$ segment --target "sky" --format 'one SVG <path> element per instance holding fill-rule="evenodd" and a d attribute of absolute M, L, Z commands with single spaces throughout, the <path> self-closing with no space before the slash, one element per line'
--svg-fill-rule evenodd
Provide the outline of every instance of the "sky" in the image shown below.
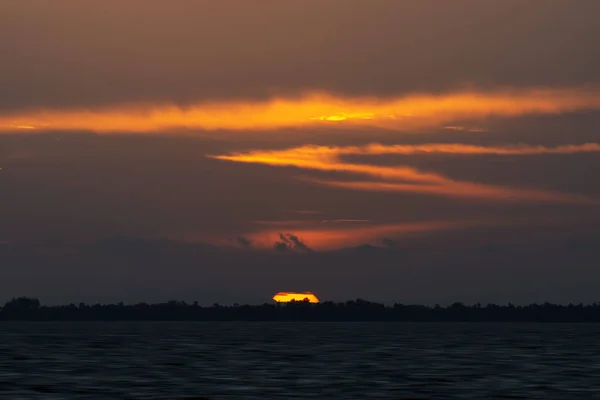
<path fill-rule="evenodd" d="M 375 301 L 432 304 L 470 303 L 596 302 L 600 276 L 600 51 L 599 1 L 507 0 L 492 3 L 475 0 L 324 0 L 319 2 L 245 1 L 75 1 L 12 0 L 0 2 L 0 302 L 22 295 L 40 298 L 43 303 L 197 301 L 202 304 L 263 303 L 280 291 L 314 292 L 321 300 L 342 301 L 359 298 Z"/>

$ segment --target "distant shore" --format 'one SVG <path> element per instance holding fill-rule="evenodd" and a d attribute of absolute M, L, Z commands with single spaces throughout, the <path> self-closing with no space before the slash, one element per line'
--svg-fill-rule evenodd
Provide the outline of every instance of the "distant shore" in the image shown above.
<path fill-rule="evenodd" d="M 465 305 L 457 302 L 449 307 L 395 304 L 391 306 L 359 299 L 340 303 L 328 302 L 315 303 L 299 302 L 253 305 L 243 305 L 223 306 L 218 304 L 208 307 L 204 307 L 197 304 L 178 301 L 154 304 L 139 303 L 134 305 L 114 304 L 102 304 L 88 305 L 83 303 L 57 306 L 43 306 L 38 299 L 22 297 L 9 300 L 0 310 L 0 320 L 9 321 L 187 321 L 355 321 L 452 322 L 600 322 L 600 303 L 560 305 L 546 303 L 523 306 L 507 305 Z"/>

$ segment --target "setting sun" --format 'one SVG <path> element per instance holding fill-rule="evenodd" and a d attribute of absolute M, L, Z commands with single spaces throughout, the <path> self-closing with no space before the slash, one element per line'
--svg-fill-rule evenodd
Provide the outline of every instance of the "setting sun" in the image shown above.
<path fill-rule="evenodd" d="M 277 302 L 283 302 L 285 303 L 293 301 L 297 301 L 299 302 L 308 300 L 308 302 L 313 303 L 319 303 L 318 299 L 313 293 L 309 292 L 279 292 L 273 296 L 273 300 Z"/>

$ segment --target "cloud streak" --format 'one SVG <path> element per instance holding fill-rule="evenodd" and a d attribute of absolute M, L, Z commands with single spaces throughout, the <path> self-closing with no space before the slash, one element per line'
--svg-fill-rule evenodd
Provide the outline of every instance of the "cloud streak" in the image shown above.
<path fill-rule="evenodd" d="M 531 155 L 554 154 L 565 154 L 588 153 L 600 152 L 600 143 L 569 144 L 554 147 L 540 146 L 519 145 L 507 146 L 482 146 L 463 144 L 434 144 L 412 145 L 383 145 L 375 143 L 362 147 L 345 147 L 332 150 L 338 154 L 378 155 L 389 154 L 409 155 L 416 154 L 432 154 L 475 155 L 479 154 L 486 155 Z"/>
<path fill-rule="evenodd" d="M 358 246 L 367 243 L 379 244 L 383 238 L 395 237 L 402 237 L 406 235 L 461 229 L 466 229 L 481 226 L 500 226 L 510 224 L 517 224 L 521 222 L 512 220 L 476 219 L 478 220 L 457 220 L 425 221 L 410 223 L 372 224 L 364 224 L 348 226 L 330 225 L 322 225 L 315 223 L 311 226 L 300 227 L 292 224 L 288 227 L 294 234 L 281 234 L 281 228 L 267 229 L 244 233 L 244 237 L 248 237 L 257 248 L 268 249 L 274 249 L 275 251 L 286 252 L 296 250 L 310 251 L 303 248 L 307 243 L 314 250 L 322 250 L 337 249 L 348 246 Z"/>
<path fill-rule="evenodd" d="M 310 179 L 308 181 L 327 186 L 357 190 L 383 192 L 403 192 L 435 195 L 449 197 L 469 198 L 500 201 L 565 203 L 570 204 L 600 204 L 595 200 L 583 196 L 531 189 L 526 189 L 487 185 L 474 183 L 453 181 L 449 179 L 446 183 L 431 185 L 380 182 L 358 181 L 342 181 Z"/>
<path fill-rule="evenodd" d="M 467 91 L 437 95 L 417 93 L 394 97 L 343 97 L 323 92 L 311 92 L 292 97 L 277 97 L 267 100 L 206 102 L 184 107 L 169 104 L 121 105 L 84 109 L 38 109 L 0 114 L 0 131 L 9 132 L 28 130 L 85 130 L 103 133 L 136 132 L 164 132 L 169 129 L 198 130 L 268 130 L 288 128 L 364 126 L 409 131 L 435 127 L 442 127 L 457 120 L 470 119 L 484 119 L 491 116 L 510 117 L 533 114 L 557 114 L 581 110 L 600 109 L 600 90 L 574 88 L 556 89 L 534 88 L 530 89 L 485 91 Z"/>
<path fill-rule="evenodd" d="M 407 144 L 386 145 L 378 143 L 371 143 L 364 146 L 321 146 L 309 145 L 283 150 L 259 150 L 246 153 L 233 153 L 237 155 L 252 155 L 273 163 L 286 163 L 292 161 L 298 161 L 302 159 L 325 159 L 329 160 L 335 157 L 345 155 L 414 155 L 443 154 L 463 156 L 474 155 L 522 156 L 531 155 L 593 153 L 600 152 L 600 143 L 590 142 L 581 144 L 571 144 L 552 147 L 546 146 L 535 146 L 522 144 L 501 146 L 482 146 L 458 143 Z M 225 159 L 227 156 L 218 156 Z"/>
<path fill-rule="evenodd" d="M 450 197 L 469 198 L 497 201 L 540 202 L 579 204 L 598 204 L 597 200 L 583 196 L 536 189 L 507 187 L 455 180 L 440 174 L 425 172 L 406 166 L 384 166 L 347 162 L 340 158 L 344 155 L 420 154 L 441 153 L 459 155 L 485 154 L 504 155 L 567 154 L 600 151 L 600 145 L 596 143 L 587 143 L 580 145 L 568 145 L 556 147 L 533 146 L 519 145 L 521 146 L 488 147 L 458 144 L 390 145 L 373 144 L 361 147 L 337 147 L 309 146 L 280 150 L 259 150 L 228 155 L 208 156 L 216 159 L 237 162 L 263 164 L 282 167 L 295 167 L 303 169 L 345 173 L 366 176 L 373 179 L 368 181 L 323 180 L 312 178 L 301 178 L 311 182 L 327 186 L 366 191 L 406 192 Z"/>

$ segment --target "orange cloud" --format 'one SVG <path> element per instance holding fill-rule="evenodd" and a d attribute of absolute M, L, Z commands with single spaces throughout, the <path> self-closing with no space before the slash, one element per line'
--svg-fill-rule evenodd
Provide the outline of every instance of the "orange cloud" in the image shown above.
<path fill-rule="evenodd" d="M 530 155 L 553 154 L 567 154 L 600 152 L 600 143 L 591 143 L 563 145 L 554 147 L 522 145 L 502 146 L 482 146 L 463 144 L 431 144 L 409 145 L 384 145 L 377 143 L 373 143 L 362 147 L 326 147 L 306 146 L 303 151 L 309 152 L 313 151 L 341 155 L 345 154 L 364 155 L 373 155 L 396 154 L 401 155 L 424 154 L 433 154 L 438 153 L 460 155 L 480 154 L 487 155 Z"/>
<path fill-rule="evenodd" d="M 490 225 L 506 223 L 506 221 L 478 220 L 467 220 L 463 221 L 430 221 L 411 223 L 402 223 L 378 225 L 325 225 L 317 223 L 300 225 L 294 224 L 287 224 L 283 221 L 274 228 L 244 233 L 243 236 L 249 238 L 256 248 L 272 249 L 275 242 L 279 240 L 281 233 L 289 231 L 313 249 L 318 250 L 329 250 L 349 246 L 356 246 L 368 243 L 378 243 L 384 237 L 390 236 L 397 237 L 410 234 L 474 227 L 484 225 Z M 224 243 L 225 239 L 217 240 L 215 243 Z M 215 241 L 214 239 L 207 238 L 204 240 Z"/>
<path fill-rule="evenodd" d="M 121 132 L 163 132 L 168 129 L 222 130 L 259 130 L 319 126 L 335 127 L 362 126 L 404 130 L 408 131 L 440 126 L 462 119 L 480 119 L 492 116 L 510 117 L 531 114 L 552 114 L 589 109 L 600 109 L 600 91 L 574 88 L 560 89 L 530 89 L 490 91 L 470 91 L 437 95 L 425 94 L 411 94 L 394 98 L 356 97 L 342 97 L 320 92 L 307 93 L 298 97 L 284 97 L 261 101 L 228 101 L 201 103 L 183 107 L 167 104 L 145 105 L 122 105 L 91 109 L 42 109 L 0 114 L 0 131 L 12 131 L 26 129 L 55 130 L 89 130 L 102 133 Z"/>
<path fill-rule="evenodd" d="M 252 244 L 253 249 L 276 251 L 275 243 L 281 241 L 281 236 L 293 236 L 307 247 L 315 251 L 327 251 L 368 244 L 379 246 L 385 243 L 385 239 L 396 241 L 410 236 L 457 230 L 470 229 L 479 227 L 526 226 L 531 227 L 532 225 L 547 226 L 561 221 L 561 215 L 551 217 L 529 216 L 525 218 L 484 218 L 453 220 L 436 220 L 409 222 L 379 223 L 375 221 L 358 224 L 321 224 L 318 220 L 310 221 L 273 221 L 256 229 L 250 229 L 238 234 Z M 207 243 L 224 246 L 231 246 L 231 234 L 216 235 L 207 233 L 188 232 L 172 236 L 174 239 Z M 289 253 L 311 254 L 301 249 L 289 249 Z"/>
<path fill-rule="evenodd" d="M 486 132 L 487 130 L 483 128 L 477 127 L 469 127 L 452 125 L 450 126 L 446 126 L 442 129 L 454 131 L 458 131 L 477 132 Z"/>
<path fill-rule="evenodd" d="M 11 125 L 9 128 L 17 130 L 33 130 L 37 129 L 33 126 L 29 125 Z"/>
<path fill-rule="evenodd" d="M 420 172 L 415 169 L 408 167 L 389 167 L 360 164 L 345 163 L 338 160 L 338 155 L 335 150 L 328 151 L 333 148 L 303 147 L 279 151 L 275 150 L 271 151 L 253 151 L 246 153 L 234 153 L 233 155 L 209 156 L 209 157 L 222 160 L 249 163 L 255 163 L 276 166 L 291 166 L 306 169 L 329 171 L 346 172 L 367 175 L 378 178 L 397 179 L 422 182 L 441 183 L 445 182 L 447 179 L 440 175 Z M 319 151 L 319 149 L 324 149 L 324 151 Z"/>
<path fill-rule="evenodd" d="M 310 181 L 320 184 L 357 190 L 407 192 L 453 197 L 474 198 L 498 201 L 526 201 L 583 204 L 598 204 L 597 200 L 581 196 L 534 189 L 505 187 L 455 180 L 439 174 L 422 172 L 407 166 L 392 167 L 344 162 L 339 158 L 343 155 L 354 154 L 362 155 L 444 153 L 464 155 L 475 154 L 516 155 L 549 154 L 563 154 L 600 151 L 600 145 L 595 142 L 579 145 L 568 145 L 551 148 L 540 146 L 524 146 L 489 147 L 455 144 L 393 145 L 372 144 L 362 147 L 339 147 L 309 146 L 280 150 L 262 150 L 209 157 L 228 161 L 263 164 L 275 166 L 289 166 L 305 169 L 348 173 L 361 175 L 377 179 L 377 181 L 365 181 L 355 182 L 308 179 Z"/>
<path fill-rule="evenodd" d="M 527 155 L 587 153 L 600 152 L 600 143 L 591 143 L 563 145 L 554 147 L 522 145 L 498 146 L 483 146 L 455 143 L 445 144 L 387 145 L 373 143 L 363 146 L 318 146 L 310 145 L 281 150 L 260 150 L 243 153 L 234 153 L 229 156 L 218 156 L 214 158 L 242 162 L 252 162 L 249 160 L 259 160 L 265 164 L 287 166 L 307 163 L 311 160 L 316 161 L 324 161 L 331 163 L 341 155 L 384 155 L 388 154 L 405 155 L 445 154 L 456 155 Z"/>
<path fill-rule="evenodd" d="M 408 184 L 383 182 L 353 181 L 338 181 L 311 179 L 309 181 L 319 184 L 335 187 L 367 191 L 398 192 L 405 192 L 436 195 L 440 196 L 469 198 L 492 199 L 496 201 L 521 201 L 544 202 L 579 204 L 600 204 L 597 200 L 580 195 L 575 195 L 539 190 L 504 187 L 465 182 L 459 182 L 448 180 L 447 184 L 439 185 Z"/>

